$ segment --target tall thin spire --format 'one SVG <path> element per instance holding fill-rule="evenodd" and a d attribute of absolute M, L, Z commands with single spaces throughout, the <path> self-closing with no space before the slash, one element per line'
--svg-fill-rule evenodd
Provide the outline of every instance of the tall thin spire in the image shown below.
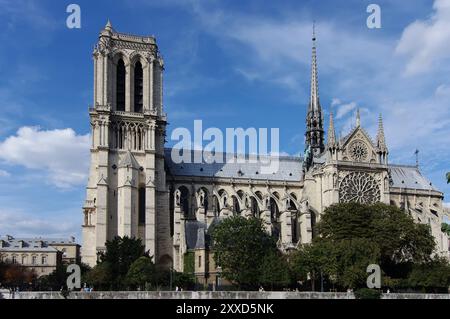
<path fill-rule="evenodd" d="M 323 152 L 325 148 L 324 143 L 323 117 L 319 97 L 317 63 L 316 40 L 316 35 L 315 24 L 314 22 L 312 33 L 312 52 L 311 73 L 310 86 L 311 84 L 310 99 L 308 105 L 308 111 L 306 121 L 307 125 L 306 134 L 306 145 L 310 147 L 314 155 L 317 155 Z"/>
<path fill-rule="evenodd" d="M 376 139 L 377 147 L 382 151 L 386 151 L 387 149 L 387 147 L 385 141 L 384 126 L 383 128 L 382 116 L 380 112 L 378 124 L 378 129 Z"/>
<path fill-rule="evenodd" d="M 357 109 L 356 116 L 356 127 L 360 127 L 361 123 L 360 115 L 360 111 L 358 107 Z"/>
<path fill-rule="evenodd" d="M 335 147 L 336 145 L 336 138 L 334 124 L 333 117 L 333 113 L 331 110 L 330 115 L 329 126 L 328 131 L 328 135 L 327 144 L 328 148 Z"/>
<path fill-rule="evenodd" d="M 315 21 L 313 25 L 312 42 L 312 54 L 311 77 L 311 84 L 310 101 L 310 105 L 309 103 L 310 110 L 320 110 L 319 94 L 318 87 L 318 82 L 317 61 L 316 38 L 315 25 Z"/>

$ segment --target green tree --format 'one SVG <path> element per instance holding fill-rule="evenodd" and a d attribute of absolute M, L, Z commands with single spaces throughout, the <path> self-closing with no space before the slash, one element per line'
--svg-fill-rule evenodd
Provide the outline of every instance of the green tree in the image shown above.
<path fill-rule="evenodd" d="M 153 284 L 155 275 L 155 266 L 152 261 L 152 257 L 144 256 L 139 258 L 131 264 L 125 279 L 126 284 L 131 286 L 134 290 L 138 287 L 143 290 L 147 283 L 148 284 Z"/>
<path fill-rule="evenodd" d="M 442 223 L 441 225 L 441 229 L 443 233 L 444 232 L 448 235 L 450 236 L 450 225 L 446 223 Z"/>
<path fill-rule="evenodd" d="M 334 242 L 345 239 L 353 239 L 358 238 L 367 239 L 376 244 L 380 250 L 381 263 L 384 265 L 389 265 L 408 262 L 421 262 L 427 260 L 436 247 L 428 225 L 415 223 L 409 215 L 397 207 L 379 203 L 371 205 L 364 205 L 356 203 L 346 203 L 332 205 L 326 209 L 318 225 L 318 230 L 321 237 L 327 240 Z"/>
<path fill-rule="evenodd" d="M 236 216 L 225 219 L 212 230 L 214 257 L 216 264 L 221 266 L 223 270 L 222 275 L 229 280 L 239 285 L 241 289 L 253 289 L 258 286 L 260 279 L 261 265 L 264 261 L 266 255 L 271 252 L 276 250 L 276 242 L 265 230 L 260 220 L 255 218 L 246 219 L 240 216 Z"/>
<path fill-rule="evenodd" d="M 447 183 L 450 183 L 450 172 L 447 172 L 446 177 L 447 179 Z"/>
<path fill-rule="evenodd" d="M 367 272 L 367 266 L 371 264 L 379 264 L 380 252 L 377 244 L 367 239 L 355 238 L 357 239 L 345 239 L 337 242 L 332 246 L 331 259 L 335 263 L 335 267 L 330 274 L 335 278 L 335 282 L 340 286 L 346 288 L 360 288 L 366 286 Z"/>
<path fill-rule="evenodd" d="M 450 265 L 447 259 L 442 257 L 435 257 L 430 261 L 414 265 L 412 270 L 408 278 L 408 282 L 409 286 L 417 289 L 421 289 L 425 291 L 432 292 L 448 292 L 448 288 L 450 285 Z"/>
<path fill-rule="evenodd" d="M 313 244 L 302 245 L 293 255 L 290 259 L 290 267 L 293 275 L 296 281 L 306 282 L 309 279 L 311 283 L 311 290 L 316 291 L 316 282 L 324 276 L 333 276 L 336 272 L 336 267 L 337 265 L 333 253 L 333 247 L 330 242 L 325 241 L 321 241 Z"/>
<path fill-rule="evenodd" d="M 108 267 L 106 267 L 111 273 L 111 281 L 110 283 L 114 289 L 122 289 L 125 283 L 124 279 L 132 263 L 142 256 L 149 256 L 145 251 L 145 247 L 142 243 L 141 239 L 135 238 L 130 238 L 126 236 L 124 237 L 116 237 L 111 241 L 107 241 L 106 246 L 106 252 L 100 256 L 101 263 L 108 263 Z"/>
<path fill-rule="evenodd" d="M 98 264 L 94 267 L 82 277 L 82 284 L 86 283 L 88 286 L 93 287 L 97 290 L 112 290 L 116 284 L 113 272 L 113 266 L 108 262 L 103 262 Z"/>
<path fill-rule="evenodd" d="M 267 254 L 263 260 L 261 267 L 260 283 L 267 287 L 270 287 L 271 291 L 275 288 L 279 288 L 287 286 L 290 283 L 289 268 L 288 264 L 286 260 L 286 256 L 283 255 L 277 251 L 272 251 Z"/>

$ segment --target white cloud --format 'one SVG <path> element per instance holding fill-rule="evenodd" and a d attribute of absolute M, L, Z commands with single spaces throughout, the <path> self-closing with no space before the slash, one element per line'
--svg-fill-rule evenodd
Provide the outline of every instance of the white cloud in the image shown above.
<path fill-rule="evenodd" d="M 38 170 L 44 170 L 48 176 L 49 182 L 61 188 L 65 188 L 77 185 L 81 185 L 85 183 L 87 177 L 89 162 L 90 135 L 78 135 L 71 129 L 42 130 L 38 127 L 22 127 L 17 131 L 16 135 L 10 136 L 0 143 L 0 159 L 9 164 L 23 166 L 29 169 Z"/>
<path fill-rule="evenodd" d="M 10 175 L 10 173 L 4 170 L 1 170 L 0 168 L 0 177 L 9 177 Z"/>
<path fill-rule="evenodd" d="M 333 98 L 331 104 L 332 107 L 337 105 L 341 104 L 341 100 L 337 98 Z"/>
<path fill-rule="evenodd" d="M 36 213 L 32 215 L 19 210 L 0 210 L 0 223 L 1 237 L 7 234 L 16 237 L 62 237 L 67 238 L 70 236 L 74 236 L 80 240 L 80 236 L 81 212 L 79 215 L 73 214 L 69 214 L 65 211 L 54 215 L 50 217 L 38 217 Z"/>
<path fill-rule="evenodd" d="M 446 0 L 435 0 L 433 7 L 434 11 L 432 15 L 426 20 L 417 20 L 406 27 L 396 48 L 396 53 L 400 55 L 407 56 L 409 60 L 406 66 L 405 75 L 413 75 L 429 71 L 434 67 L 444 60 L 450 58 L 450 1 Z"/>
<path fill-rule="evenodd" d="M 356 109 L 357 105 L 356 102 L 349 102 L 351 103 L 343 104 L 337 106 L 336 119 L 340 119 L 346 115 L 350 112 Z"/>

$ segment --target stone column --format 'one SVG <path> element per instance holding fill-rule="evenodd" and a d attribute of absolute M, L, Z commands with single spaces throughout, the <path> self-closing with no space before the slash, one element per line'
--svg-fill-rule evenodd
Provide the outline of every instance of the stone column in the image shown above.
<path fill-rule="evenodd" d="M 133 96 L 132 97 L 131 91 L 132 93 L 131 86 L 131 67 L 129 63 L 128 62 L 125 66 L 126 73 L 125 82 L 125 111 L 130 112 L 132 111 L 131 108 L 132 107 L 131 100 Z"/>
<path fill-rule="evenodd" d="M 292 218 L 291 213 L 290 211 L 286 211 L 281 214 L 281 239 L 283 244 L 292 244 Z"/>
<path fill-rule="evenodd" d="M 269 210 L 264 210 L 266 211 L 261 212 L 260 217 L 266 230 L 269 234 L 272 234 L 272 230 L 271 215 Z"/>
<path fill-rule="evenodd" d="M 156 197 L 154 180 L 154 176 L 147 176 L 146 192 L 145 215 L 145 242 L 146 250 L 149 250 L 151 255 L 154 255 L 156 259 L 156 223 L 157 225 L 156 216 Z M 148 169 L 146 174 L 153 175 L 154 171 Z"/>
<path fill-rule="evenodd" d="M 108 231 L 108 184 L 106 179 L 104 175 L 101 175 L 97 187 L 96 213 L 95 229 L 96 231 L 96 248 L 97 252 L 105 250 L 105 244 L 108 239 L 107 237 Z"/>

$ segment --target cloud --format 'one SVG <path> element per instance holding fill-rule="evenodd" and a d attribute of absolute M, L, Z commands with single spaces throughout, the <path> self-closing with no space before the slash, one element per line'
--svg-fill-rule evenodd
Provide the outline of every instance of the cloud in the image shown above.
<path fill-rule="evenodd" d="M 4 170 L 1 170 L 0 168 L 0 177 L 9 177 L 10 175 L 10 173 Z"/>
<path fill-rule="evenodd" d="M 77 215 L 60 212 L 50 217 L 38 217 L 35 213 L 32 215 L 19 210 L 9 210 L 7 211 L 2 209 L 0 212 L 0 227 L 2 236 L 7 234 L 16 237 L 62 237 L 67 238 L 70 236 L 74 236 L 79 239 L 80 237 L 80 225 L 82 221 L 79 217 L 81 214 Z"/>
<path fill-rule="evenodd" d="M 19 129 L 16 134 L 7 138 L 0 143 L 0 159 L 9 164 L 23 166 L 29 169 L 45 171 L 50 183 L 60 188 L 66 188 L 77 185 L 83 185 L 86 181 L 89 164 L 90 135 L 77 135 L 72 128 L 49 130 L 42 130 L 38 127 L 28 127 L 26 126 Z"/>
<path fill-rule="evenodd" d="M 413 75 L 431 71 L 433 67 L 437 66 L 442 61 L 450 58 L 450 1 L 446 0 L 435 0 L 433 7 L 434 11 L 432 15 L 426 20 L 416 20 L 405 28 L 396 48 L 396 54 L 405 56 L 409 59 L 405 71 L 405 75 Z"/>
<path fill-rule="evenodd" d="M 350 103 L 338 105 L 337 106 L 335 105 L 337 109 L 336 115 L 336 119 L 340 119 L 342 118 L 350 112 L 356 109 L 357 105 L 356 102 L 350 102 Z"/>

